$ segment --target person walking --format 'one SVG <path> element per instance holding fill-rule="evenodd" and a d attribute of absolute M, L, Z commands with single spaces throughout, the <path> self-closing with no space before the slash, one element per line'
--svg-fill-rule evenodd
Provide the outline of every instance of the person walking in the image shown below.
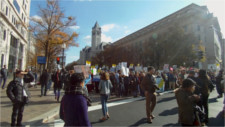
<path fill-rule="evenodd" d="M 148 67 L 148 72 L 141 83 L 142 90 L 144 91 L 146 99 L 146 107 L 147 121 L 150 123 L 152 123 L 152 119 L 156 118 L 155 117 L 152 113 L 155 107 L 156 103 L 156 89 L 160 89 L 156 86 L 156 80 L 153 75 L 155 71 L 155 68 L 151 66 Z"/>
<path fill-rule="evenodd" d="M 19 70 L 16 71 L 16 76 L 14 80 L 10 82 L 7 88 L 7 95 L 13 104 L 12 114 L 11 121 L 11 126 L 22 126 L 22 122 L 24 107 L 28 102 L 28 98 L 30 95 L 27 86 L 25 86 L 25 83 L 29 83 L 33 81 L 34 79 L 33 75 L 30 74 L 26 72 L 23 72 Z M 24 76 L 26 73 L 27 75 L 26 78 Z"/>
<path fill-rule="evenodd" d="M 183 126 L 194 126 L 195 116 L 194 110 L 194 106 L 196 103 L 196 102 L 200 100 L 200 96 L 193 94 L 193 93 L 195 90 L 195 83 L 192 79 L 188 78 L 186 79 L 184 79 L 181 85 L 181 87 L 176 89 L 175 92 L 175 96 L 177 101 L 179 113 L 179 123 Z"/>
<path fill-rule="evenodd" d="M 0 84 L 0 87 L 2 84 L 2 89 L 6 88 L 5 87 L 6 81 L 7 81 L 8 71 L 6 68 L 6 65 L 5 64 L 1 70 Z M 2 83 L 2 79 L 3 81 L 3 86 Z"/>
<path fill-rule="evenodd" d="M 84 85 L 84 81 L 85 79 L 83 73 L 76 73 L 72 74 L 70 73 L 67 78 L 71 79 L 70 80 L 70 83 L 67 83 L 67 85 L 65 89 L 65 94 L 62 99 L 61 101 L 60 110 L 60 119 L 61 119 L 65 122 L 64 126 L 66 127 L 73 126 L 82 126 L 91 127 L 90 120 L 89 122 L 88 116 L 88 112 L 87 99 L 83 90 Z"/>
<path fill-rule="evenodd" d="M 110 117 L 109 114 L 107 105 L 107 101 L 109 97 L 110 93 L 110 91 L 113 87 L 111 81 L 109 79 L 109 73 L 106 72 L 101 75 L 101 79 L 99 85 L 100 95 L 102 107 L 103 116 L 100 120 L 100 121 L 104 121 L 108 119 Z"/>
<path fill-rule="evenodd" d="M 50 74 L 49 76 L 48 71 L 46 68 L 42 74 L 41 73 L 40 79 L 41 89 L 41 93 L 40 97 L 44 96 L 42 95 L 46 96 L 47 91 L 47 87 L 49 80 Z"/>
<path fill-rule="evenodd" d="M 60 91 L 62 88 L 62 78 L 59 68 L 56 73 L 53 75 L 54 88 L 55 100 L 56 98 L 59 103 L 60 95 Z"/>

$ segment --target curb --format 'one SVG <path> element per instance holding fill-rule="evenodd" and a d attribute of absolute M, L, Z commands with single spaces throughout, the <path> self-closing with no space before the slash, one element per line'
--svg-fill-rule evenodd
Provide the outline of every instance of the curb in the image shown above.
<path fill-rule="evenodd" d="M 31 124 L 25 127 L 35 126 L 34 125 L 36 122 L 37 124 L 37 120 L 41 121 L 42 123 L 46 123 L 50 120 L 54 118 L 55 116 L 59 114 L 59 111 L 60 105 L 56 107 L 50 111 L 45 113 L 45 114 L 39 116 L 32 119 L 28 121 L 28 122 Z M 111 100 L 108 101 L 108 103 L 119 101 L 130 99 L 134 98 L 132 97 L 125 97 L 123 98 L 116 98 L 115 100 L 115 98 Z M 173 93 L 173 90 L 164 92 L 160 93 L 157 93 L 158 95 L 159 96 L 170 93 Z M 92 106 L 95 106 L 100 104 L 100 102 L 96 102 L 92 103 Z M 145 97 L 141 98 L 139 99 L 145 99 Z"/>

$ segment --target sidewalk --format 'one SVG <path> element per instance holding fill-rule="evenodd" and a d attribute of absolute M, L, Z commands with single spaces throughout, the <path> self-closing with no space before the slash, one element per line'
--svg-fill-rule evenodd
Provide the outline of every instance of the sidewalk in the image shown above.
<path fill-rule="evenodd" d="M 28 126 L 37 126 L 45 122 L 49 119 L 53 118 L 55 115 L 59 115 L 58 114 L 60 103 L 58 103 L 55 99 L 54 94 L 51 87 L 51 91 L 48 91 L 47 96 L 44 96 L 40 97 L 41 86 L 37 86 L 37 88 L 31 87 L 33 88 L 29 88 L 30 94 L 31 92 L 31 97 L 28 105 L 25 106 L 23 116 L 22 124 Z M 12 106 L 12 104 L 9 98 L 7 97 L 6 93 L 6 89 L 2 90 L 1 88 L 0 91 L 0 100 L 1 104 L 0 113 L 1 114 L 0 119 L 0 126 L 10 126 L 11 122 Z M 94 92 L 90 92 L 89 95 L 93 103 L 92 104 L 92 105 L 96 105 L 100 104 L 100 98 L 99 94 L 95 94 Z M 109 102 L 112 101 L 120 100 L 130 98 L 132 97 L 127 97 L 119 98 L 114 95 L 112 96 L 110 96 L 110 98 Z M 61 92 L 62 94 L 60 95 L 63 95 L 63 90 Z"/>

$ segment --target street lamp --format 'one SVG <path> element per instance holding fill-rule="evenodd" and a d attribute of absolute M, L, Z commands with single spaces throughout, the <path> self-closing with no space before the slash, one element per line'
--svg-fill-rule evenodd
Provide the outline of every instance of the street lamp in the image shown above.
<path fill-rule="evenodd" d="M 62 60 L 62 68 L 64 68 L 64 50 L 66 47 L 65 43 L 63 43 L 62 46 L 63 51 Z"/>

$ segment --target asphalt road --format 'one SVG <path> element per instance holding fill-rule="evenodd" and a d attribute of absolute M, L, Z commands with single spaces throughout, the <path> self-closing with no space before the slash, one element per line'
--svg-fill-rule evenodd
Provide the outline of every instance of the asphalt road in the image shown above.
<path fill-rule="evenodd" d="M 93 127 L 94 126 L 180 126 L 178 123 L 178 110 L 177 103 L 175 98 L 174 93 L 168 93 L 157 97 L 157 104 L 153 113 L 156 116 L 152 124 L 147 123 L 145 108 L 145 100 L 141 99 L 127 103 L 123 104 L 120 104 L 120 102 L 111 102 L 116 104 L 116 106 L 113 106 L 109 107 L 109 109 L 110 119 L 103 122 L 99 122 L 99 118 L 103 117 L 102 116 L 102 112 L 101 109 L 98 109 L 93 111 L 89 111 L 89 119 Z M 224 118 L 222 118 L 222 114 L 220 112 L 222 111 L 223 103 L 223 98 L 217 99 L 216 96 L 217 96 L 216 91 L 212 91 L 214 92 L 210 95 L 209 102 L 209 126 L 224 126 Z M 55 124 L 53 125 L 58 126 L 62 126 L 64 122 L 60 121 L 56 116 Z"/>

